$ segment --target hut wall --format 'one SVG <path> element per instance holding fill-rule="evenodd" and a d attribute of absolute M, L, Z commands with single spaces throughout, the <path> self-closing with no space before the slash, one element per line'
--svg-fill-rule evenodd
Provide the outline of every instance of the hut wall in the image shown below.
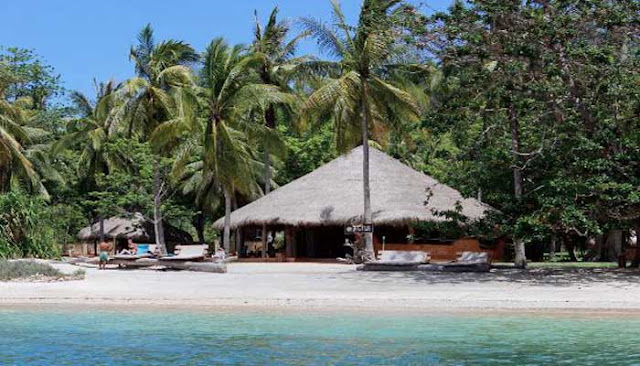
<path fill-rule="evenodd" d="M 64 246 L 63 250 L 64 254 L 68 255 L 70 257 L 82 257 L 93 256 L 95 255 L 93 243 L 69 243 Z"/>
<path fill-rule="evenodd" d="M 414 251 L 423 251 L 428 252 L 432 259 L 438 261 L 448 261 L 457 259 L 460 254 L 465 251 L 478 252 L 488 252 L 494 260 L 502 258 L 503 245 L 498 244 L 495 248 L 488 249 L 482 248 L 479 241 L 474 238 L 462 238 L 450 243 L 437 243 L 439 244 L 419 243 L 410 244 L 406 243 L 385 243 L 385 250 Z M 377 253 L 382 250 L 382 243 L 373 243 Z"/>
<path fill-rule="evenodd" d="M 344 257 L 347 248 L 343 247 L 344 239 L 344 229 L 340 226 L 324 226 L 315 228 L 306 228 L 292 229 L 291 235 L 292 243 L 287 256 L 290 255 L 297 258 L 329 258 Z"/>

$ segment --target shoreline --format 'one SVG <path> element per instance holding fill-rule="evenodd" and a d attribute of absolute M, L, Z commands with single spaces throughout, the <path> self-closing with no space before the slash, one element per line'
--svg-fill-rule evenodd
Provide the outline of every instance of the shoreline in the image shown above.
<path fill-rule="evenodd" d="M 27 312 L 31 311 L 74 312 L 86 312 L 93 311 L 139 313 L 144 313 L 160 311 L 170 313 L 233 314 L 240 313 L 250 315 L 262 314 L 277 315 L 316 315 L 320 316 L 341 314 L 353 315 L 417 316 L 425 317 L 436 316 L 486 316 L 490 317 L 507 316 L 522 316 L 576 318 L 627 318 L 640 319 L 640 309 L 634 308 L 611 308 L 531 307 L 425 307 L 420 304 L 393 309 L 370 306 L 344 306 L 327 308 L 325 303 L 315 301 L 293 302 L 288 301 L 278 302 L 271 301 L 267 304 L 262 302 L 239 303 L 187 304 L 183 302 L 131 301 L 127 302 L 117 301 L 99 303 L 95 302 L 33 301 L 20 302 L 22 301 L 7 302 L 0 300 L 0 312 Z"/>
<path fill-rule="evenodd" d="M 16 311 L 23 312 L 34 311 L 73 312 L 103 311 L 108 312 L 145 313 L 159 311 L 171 313 L 234 314 L 240 313 L 247 314 L 296 315 L 333 315 L 338 314 L 353 315 L 357 314 L 365 315 L 416 316 L 428 317 L 433 316 L 531 316 L 577 318 L 640 318 L 640 309 L 636 308 L 544 307 L 494 307 L 484 306 L 462 307 L 431 307 L 429 303 L 419 303 L 415 302 L 398 307 L 389 308 L 389 301 L 371 303 L 367 301 L 368 305 L 344 304 L 337 306 L 329 306 L 330 302 L 313 300 L 295 301 L 223 301 L 212 303 L 187 303 L 175 300 L 162 302 L 137 300 L 131 301 L 114 300 L 104 301 L 66 301 L 58 299 L 35 299 L 8 301 L 0 298 L 0 312 L 9 312 Z"/>
<path fill-rule="evenodd" d="M 354 266 L 338 264 L 288 263 L 232 263 L 227 274 L 215 274 L 183 271 L 113 270 L 100 271 L 87 268 L 86 279 L 46 283 L 0 282 L 0 309 L 58 309 L 66 307 L 76 309 L 123 309 L 130 311 L 154 309 L 211 313 L 222 312 L 313 313 L 348 313 L 424 315 L 453 314 L 485 315 L 506 314 L 520 315 L 524 314 L 565 316 L 640 317 L 640 275 L 635 273 L 594 270 L 499 270 L 488 273 L 454 273 L 368 272 L 356 271 Z M 66 273 L 74 271 L 77 267 L 67 264 L 51 263 Z"/>

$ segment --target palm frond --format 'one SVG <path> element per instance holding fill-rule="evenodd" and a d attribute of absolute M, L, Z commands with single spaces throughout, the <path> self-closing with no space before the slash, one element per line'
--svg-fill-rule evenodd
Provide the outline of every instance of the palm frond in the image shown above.
<path fill-rule="evenodd" d="M 93 112 L 93 107 L 92 103 L 89 98 L 82 93 L 78 91 L 70 91 L 69 97 L 72 103 L 82 117 L 90 117 Z"/>
<path fill-rule="evenodd" d="M 315 38 L 321 51 L 335 57 L 342 57 L 346 54 L 346 49 L 345 45 L 338 35 L 334 32 L 322 22 L 316 19 L 305 17 L 300 20 L 301 26 L 309 33 L 311 37 Z"/>

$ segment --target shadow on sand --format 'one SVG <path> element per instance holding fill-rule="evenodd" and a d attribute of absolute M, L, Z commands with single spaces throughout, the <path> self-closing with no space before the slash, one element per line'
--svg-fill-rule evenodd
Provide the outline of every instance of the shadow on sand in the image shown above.
<path fill-rule="evenodd" d="M 567 286 L 581 284 L 607 283 L 615 287 L 623 287 L 640 282 L 640 271 L 636 270 L 602 269 L 577 269 L 556 268 L 552 269 L 529 269 L 525 270 L 515 269 L 494 269 L 486 273 L 455 273 L 433 272 L 373 272 L 345 273 L 347 277 L 354 276 L 360 281 L 364 280 L 372 282 L 383 283 L 393 282 L 412 283 L 439 284 L 445 283 L 454 284 L 484 283 L 493 282 L 519 283 L 531 285 L 544 285 Z"/>

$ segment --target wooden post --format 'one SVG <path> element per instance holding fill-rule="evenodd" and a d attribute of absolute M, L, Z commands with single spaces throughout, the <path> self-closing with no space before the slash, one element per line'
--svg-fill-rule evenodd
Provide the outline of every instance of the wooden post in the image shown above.
<path fill-rule="evenodd" d="M 268 232 L 268 228 L 266 224 L 262 226 L 262 247 L 261 256 L 262 258 L 266 258 L 267 256 L 267 246 L 268 244 L 267 240 Z"/>
<path fill-rule="evenodd" d="M 285 254 L 287 258 L 293 258 L 294 256 L 294 251 L 293 249 L 295 237 L 294 229 L 291 227 L 286 227 L 285 230 Z"/>
<path fill-rule="evenodd" d="M 240 255 L 243 251 L 245 245 L 244 234 L 244 228 L 242 227 L 238 227 L 237 232 L 236 250 L 236 254 L 239 258 L 241 256 Z"/>

